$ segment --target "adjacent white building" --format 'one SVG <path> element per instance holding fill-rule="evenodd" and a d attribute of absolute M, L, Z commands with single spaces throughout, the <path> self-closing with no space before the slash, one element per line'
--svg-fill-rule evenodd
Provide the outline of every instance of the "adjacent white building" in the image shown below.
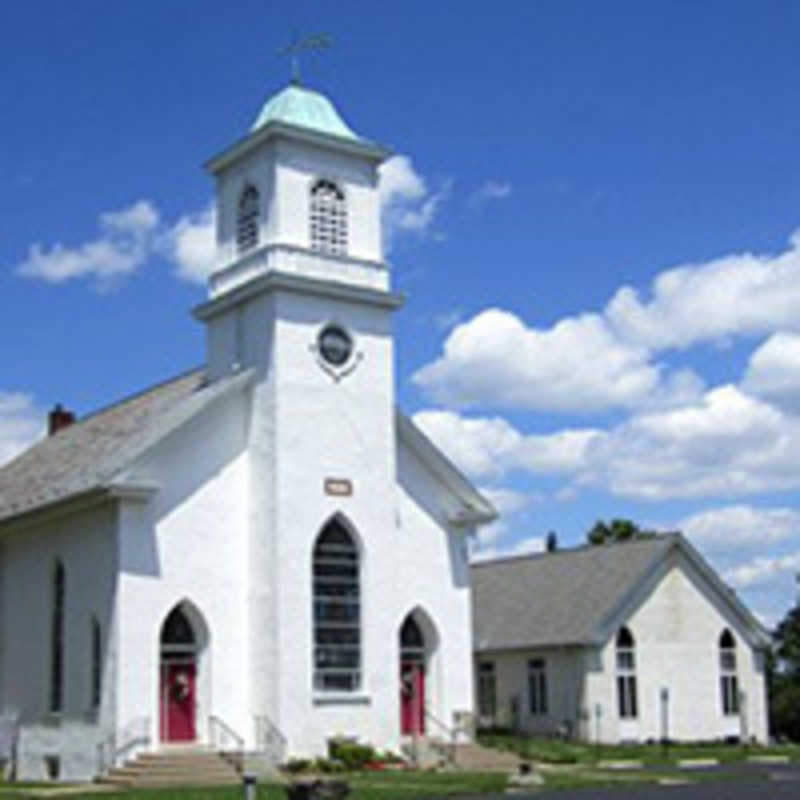
<path fill-rule="evenodd" d="M 193 311 L 208 332 L 206 365 L 74 422 L 61 410 L 50 416 L 55 432 L 0 470 L 0 712 L 18 726 L 17 775 L 21 778 L 87 779 L 126 755 L 167 743 L 234 743 L 272 758 L 322 753 L 333 734 L 352 735 L 382 748 L 398 749 L 403 737 L 468 717 L 473 701 L 467 536 L 494 517 L 494 509 L 395 406 L 392 317 L 403 298 L 394 292 L 382 250 L 377 168 L 389 153 L 353 132 L 323 95 L 293 84 L 267 102 L 249 133 L 206 165 L 216 181 L 219 263 L 210 280 L 208 300 Z"/>
<path fill-rule="evenodd" d="M 550 735 L 560 734 L 598 742 L 732 739 L 766 741 L 768 737 L 764 657 L 769 635 L 680 533 L 622 543 L 591 546 L 477 564 L 472 567 L 477 708 L 480 724 Z"/>

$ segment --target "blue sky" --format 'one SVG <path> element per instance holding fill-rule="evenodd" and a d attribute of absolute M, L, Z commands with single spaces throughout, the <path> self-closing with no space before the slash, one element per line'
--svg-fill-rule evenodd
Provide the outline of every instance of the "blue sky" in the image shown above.
<path fill-rule="evenodd" d="M 334 48 L 302 61 L 305 81 L 330 96 L 353 129 L 397 151 L 385 174 L 384 209 L 395 283 L 410 298 L 397 320 L 399 402 L 505 512 L 479 542 L 483 555 L 537 548 L 552 528 L 564 545 L 580 542 L 595 519 L 621 515 L 658 528 L 680 527 L 766 621 L 777 620 L 795 599 L 794 576 L 800 566 L 800 206 L 800 6 L 793 2 L 542 2 L 365 4 L 353 2 L 93 2 L 4 4 L 0 11 L 0 86 L 4 123 L 0 137 L 0 294 L 6 334 L 0 341 L 0 458 L 7 458 L 39 433 L 43 414 L 57 400 L 82 414 L 203 361 L 203 332 L 187 310 L 201 300 L 212 187 L 201 163 L 245 132 L 265 99 L 286 84 L 289 65 L 275 54 L 295 30 L 329 32 Z"/>

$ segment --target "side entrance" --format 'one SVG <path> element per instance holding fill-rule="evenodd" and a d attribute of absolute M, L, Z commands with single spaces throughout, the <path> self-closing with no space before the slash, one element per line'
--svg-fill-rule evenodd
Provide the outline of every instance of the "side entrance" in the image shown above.
<path fill-rule="evenodd" d="M 166 743 L 191 742 L 197 740 L 197 697 L 198 637 L 189 619 L 179 603 L 168 615 L 161 629 L 160 646 L 159 700 L 160 718 L 159 729 L 161 741 Z"/>

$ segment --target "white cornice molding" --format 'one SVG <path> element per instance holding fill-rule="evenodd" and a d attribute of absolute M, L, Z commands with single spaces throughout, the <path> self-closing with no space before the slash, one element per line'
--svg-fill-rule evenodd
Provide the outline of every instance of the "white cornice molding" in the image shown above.
<path fill-rule="evenodd" d="M 325 149 L 366 159 L 376 164 L 380 164 L 392 155 L 392 150 L 371 142 L 346 138 L 309 130 L 302 127 L 280 122 L 271 122 L 235 142 L 230 146 L 208 160 L 203 166 L 212 174 L 216 174 L 237 160 L 269 140 L 282 138 L 309 144 Z"/>
<path fill-rule="evenodd" d="M 402 306 L 405 300 L 404 294 L 351 285 L 336 281 L 323 280 L 277 271 L 271 271 L 194 308 L 192 313 L 198 320 L 207 321 L 261 294 L 277 291 L 281 291 L 320 296 L 366 304 L 393 310 Z"/>

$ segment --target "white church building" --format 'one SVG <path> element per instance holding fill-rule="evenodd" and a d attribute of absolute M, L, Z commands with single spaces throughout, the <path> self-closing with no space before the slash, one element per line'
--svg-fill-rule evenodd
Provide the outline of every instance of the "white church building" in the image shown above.
<path fill-rule="evenodd" d="M 469 719 L 473 704 L 470 578 L 466 542 L 471 531 L 494 518 L 494 509 L 396 407 L 392 318 L 404 299 L 392 290 L 390 269 L 382 253 L 377 169 L 390 153 L 350 130 L 324 95 L 292 84 L 267 102 L 249 133 L 206 164 L 216 181 L 218 266 L 209 281 L 209 297 L 193 313 L 207 331 L 206 364 L 78 420 L 59 408 L 50 415 L 51 434 L 0 470 L 0 715 L 15 724 L 17 778 L 86 779 L 138 750 L 174 743 L 216 744 L 224 740 L 273 759 L 324 753 L 328 738 L 338 734 L 397 751 L 404 737 Z"/>
<path fill-rule="evenodd" d="M 670 740 L 693 741 L 729 740 L 767 742 L 766 654 L 771 638 L 754 616 L 681 534 L 661 535 L 606 545 L 593 545 L 485 562 L 472 566 L 475 665 L 477 673 L 477 719 L 482 726 L 510 728 L 535 735 L 562 735 L 587 741 L 609 743 Z"/>

